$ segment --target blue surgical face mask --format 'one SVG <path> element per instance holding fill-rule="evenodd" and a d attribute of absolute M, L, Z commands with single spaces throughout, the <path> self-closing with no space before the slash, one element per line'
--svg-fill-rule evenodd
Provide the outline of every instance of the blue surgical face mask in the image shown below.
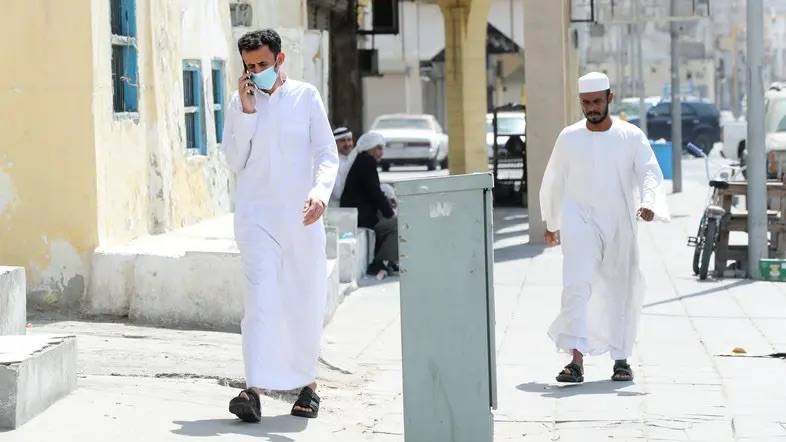
<path fill-rule="evenodd" d="M 268 68 L 257 74 L 252 74 L 252 79 L 255 84 L 259 88 L 263 90 L 271 90 L 275 83 L 278 77 L 278 75 L 275 69 L 275 65 Z"/>

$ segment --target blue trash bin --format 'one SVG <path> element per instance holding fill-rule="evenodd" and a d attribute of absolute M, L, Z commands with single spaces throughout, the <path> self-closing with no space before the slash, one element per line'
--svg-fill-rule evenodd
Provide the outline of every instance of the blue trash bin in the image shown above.
<path fill-rule="evenodd" d="M 673 172 L 672 165 L 672 142 L 658 142 L 650 141 L 650 143 L 662 172 L 664 179 L 672 179 Z"/>

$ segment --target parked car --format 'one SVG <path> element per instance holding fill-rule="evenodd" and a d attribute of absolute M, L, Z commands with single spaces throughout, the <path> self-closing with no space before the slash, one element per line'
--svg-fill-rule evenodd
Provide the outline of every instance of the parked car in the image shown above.
<path fill-rule="evenodd" d="M 690 142 L 698 146 L 707 154 L 711 151 L 715 142 L 720 141 L 720 113 L 714 104 L 700 101 L 681 102 L 682 118 L 682 135 L 684 144 Z M 650 139 L 660 139 L 671 140 L 671 132 L 672 122 L 670 101 L 664 101 L 650 109 L 647 114 L 647 131 Z"/>
<path fill-rule="evenodd" d="M 433 115 L 389 114 L 378 117 L 371 126 L 371 130 L 381 133 L 386 139 L 386 146 L 381 162 L 381 166 L 384 171 L 388 171 L 392 165 L 426 165 L 429 170 L 435 170 L 439 164 L 443 169 L 447 168 L 448 154 L 448 137 Z"/>
<path fill-rule="evenodd" d="M 517 136 L 518 140 L 515 144 L 520 146 L 524 146 L 526 142 L 525 129 L 526 131 L 526 116 L 524 112 L 497 112 L 497 142 L 501 149 L 504 149 L 514 142 L 509 143 L 511 136 Z M 488 158 L 493 158 L 494 154 L 494 138 L 493 115 L 491 112 L 486 115 L 486 141 Z M 520 152 L 510 152 L 505 151 L 502 153 L 506 155 L 513 154 L 520 154 Z"/>
<path fill-rule="evenodd" d="M 630 97 L 617 101 L 616 97 L 612 103 L 610 110 L 612 117 L 617 117 L 621 119 L 629 121 L 632 120 L 637 120 L 639 116 L 639 99 L 636 97 Z M 658 96 L 652 96 L 644 99 L 645 111 L 647 111 L 654 106 L 658 104 L 662 99 Z"/>
<path fill-rule="evenodd" d="M 770 85 L 765 94 L 765 150 L 767 154 L 767 164 L 768 178 L 774 179 L 778 176 L 778 171 L 786 169 L 786 119 L 786 83 L 777 82 Z M 743 166 L 746 162 L 747 150 L 746 146 L 747 130 L 747 122 L 743 116 L 738 119 L 722 122 L 723 156 L 732 159 L 739 159 Z"/>
<path fill-rule="evenodd" d="M 767 172 L 768 178 L 779 178 L 786 170 L 786 83 L 775 83 L 766 94 L 765 99 L 765 149 L 767 153 Z"/>

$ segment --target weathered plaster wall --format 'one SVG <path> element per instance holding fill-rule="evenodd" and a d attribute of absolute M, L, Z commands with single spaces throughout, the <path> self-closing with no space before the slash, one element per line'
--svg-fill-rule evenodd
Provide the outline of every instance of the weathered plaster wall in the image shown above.
<path fill-rule="evenodd" d="M 139 51 L 139 109 L 138 118 L 129 116 L 119 117 L 113 110 L 113 92 L 111 58 L 110 2 L 102 0 L 91 0 L 92 16 L 93 40 L 92 65 L 94 81 L 92 114 L 95 123 L 96 186 L 98 197 L 99 244 L 120 243 L 147 232 L 149 207 L 147 173 L 149 162 L 146 144 L 148 140 L 147 131 L 155 129 L 147 124 L 156 120 L 155 109 L 151 102 L 153 91 L 148 86 L 150 82 L 147 70 L 146 56 L 150 53 L 144 49 L 151 41 L 148 33 L 147 6 L 145 1 L 137 1 L 137 43 Z"/>
<path fill-rule="evenodd" d="M 229 211 L 229 177 L 217 153 L 212 97 L 211 62 L 215 59 L 226 59 L 231 33 L 228 2 L 224 0 L 141 0 L 137 2 L 137 17 L 139 64 L 140 111 L 136 118 L 119 118 L 112 112 L 111 59 L 110 30 L 108 16 L 108 3 L 102 0 L 93 0 L 97 39 L 94 57 L 97 80 L 94 104 L 98 161 L 99 219 L 102 246 L 122 243 L 146 233 L 160 233 Z M 183 59 L 198 59 L 202 61 L 203 95 L 206 106 L 205 118 L 208 156 L 188 154 L 185 148 L 182 66 Z"/>
<path fill-rule="evenodd" d="M 49 2 L 22 0 L 4 0 L 0 17 L 0 57 L 4 71 L 0 77 L 0 169 L 0 263 L 26 267 L 29 295 L 28 304 L 35 307 L 69 308 L 77 305 L 85 291 L 90 253 L 97 242 L 96 160 L 93 149 L 94 135 L 91 104 L 93 92 L 91 6 L 88 2 Z"/>

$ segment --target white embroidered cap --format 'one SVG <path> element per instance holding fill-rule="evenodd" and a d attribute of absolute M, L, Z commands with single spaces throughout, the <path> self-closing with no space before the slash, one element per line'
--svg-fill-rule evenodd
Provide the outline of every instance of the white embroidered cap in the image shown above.
<path fill-rule="evenodd" d="M 591 72 L 579 78 L 578 85 L 579 93 L 584 93 L 605 91 L 610 89 L 610 82 L 608 76 L 599 72 Z"/>

